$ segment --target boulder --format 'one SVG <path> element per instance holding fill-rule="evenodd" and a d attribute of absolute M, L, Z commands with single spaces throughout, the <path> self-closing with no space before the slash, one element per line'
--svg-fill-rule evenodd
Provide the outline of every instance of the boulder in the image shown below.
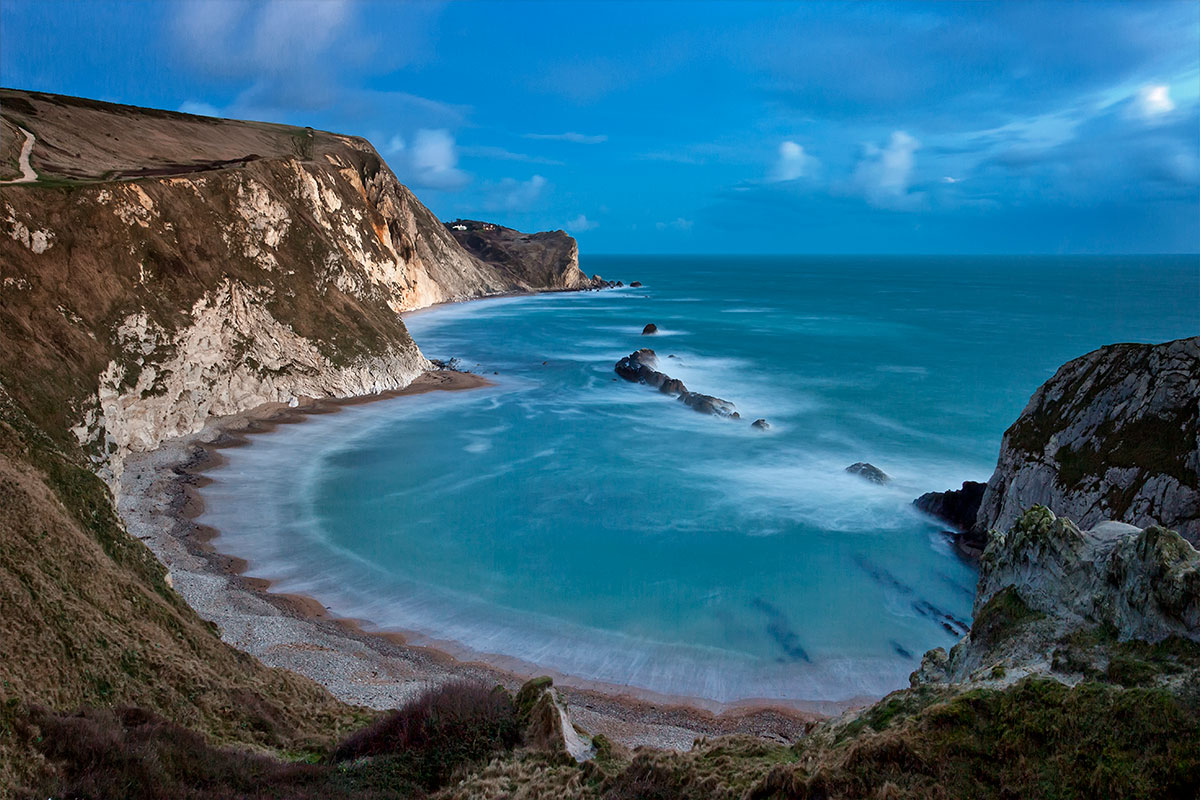
<path fill-rule="evenodd" d="M 648 335 L 657 333 L 658 331 L 657 325 L 653 323 L 649 323 L 644 326 L 642 333 L 642 335 Z"/>
<path fill-rule="evenodd" d="M 751 427 L 760 430 L 769 430 L 771 427 L 769 423 L 764 418 L 760 418 L 751 423 Z"/>
<path fill-rule="evenodd" d="M 642 282 L 638 281 L 633 281 L 628 285 L 632 288 L 640 288 L 643 286 Z"/>
<path fill-rule="evenodd" d="M 866 462 L 858 462 L 844 469 L 846 472 L 857 476 L 873 483 L 882 485 L 890 481 L 890 477 L 881 470 L 873 465 Z"/>

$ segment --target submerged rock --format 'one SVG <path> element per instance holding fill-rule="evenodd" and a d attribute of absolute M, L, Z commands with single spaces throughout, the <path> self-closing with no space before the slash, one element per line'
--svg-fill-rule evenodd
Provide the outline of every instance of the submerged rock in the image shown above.
<path fill-rule="evenodd" d="M 642 282 L 638 281 L 633 281 L 628 285 L 632 288 L 640 288 L 643 286 Z"/>
<path fill-rule="evenodd" d="M 771 427 L 769 423 L 764 418 L 760 418 L 751 423 L 751 427 L 756 429 L 763 430 L 769 430 Z"/>
<path fill-rule="evenodd" d="M 681 381 L 670 377 L 654 368 L 658 363 L 657 355 L 650 348 L 642 348 L 619 360 L 614 367 L 615 372 L 621 377 L 628 381 L 646 384 L 658 389 L 663 393 L 675 395 L 687 406 L 701 412 L 728 418 L 741 418 L 733 403 L 713 396 L 689 391 Z"/>
<path fill-rule="evenodd" d="M 844 469 L 846 472 L 862 478 L 870 482 L 882 485 L 890 481 L 890 477 L 881 470 L 873 465 L 866 462 L 858 462 Z"/>
<path fill-rule="evenodd" d="M 642 335 L 648 335 L 657 333 L 658 331 L 657 325 L 653 323 L 649 323 L 644 326 L 642 333 Z"/>

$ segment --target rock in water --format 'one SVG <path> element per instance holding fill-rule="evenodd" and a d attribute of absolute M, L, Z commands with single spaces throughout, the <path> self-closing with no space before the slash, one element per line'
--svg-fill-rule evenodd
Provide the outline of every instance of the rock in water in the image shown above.
<path fill-rule="evenodd" d="M 960 489 L 926 493 L 913 501 L 913 505 L 919 510 L 936 517 L 952 525 L 960 532 L 968 531 L 974 526 L 976 518 L 986 487 L 986 483 L 965 481 Z"/>
<path fill-rule="evenodd" d="M 858 462 L 846 468 L 845 472 L 855 475 L 873 483 L 882 485 L 890 481 L 890 477 L 880 469 L 866 462 Z"/>
<path fill-rule="evenodd" d="M 641 383 L 657 388 L 663 393 L 676 395 L 685 405 L 703 413 L 732 418 L 741 418 L 735 407 L 731 402 L 712 396 L 689 391 L 682 382 L 654 369 L 658 362 L 655 352 L 647 348 L 642 348 L 619 360 L 614 367 L 616 374 L 629 381 Z"/>
<path fill-rule="evenodd" d="M 769 423 L 764 418 L 760 418 L 751 423 L 751 427 L 760 430 L 769 430 L 771 427 Z"/>
<path fill-rule="evenodd" d="M 633 281 L 628 285 L 632 288 L 640 288 L 643 286 L 642 282 L 638 281 Z"/>
<path fill-rule="evenodd" d="M 645 325 L 642 332 L 642 335 L 648 335 L 657 333 L 658 329 L 655 323 L 650 323 Z"/>

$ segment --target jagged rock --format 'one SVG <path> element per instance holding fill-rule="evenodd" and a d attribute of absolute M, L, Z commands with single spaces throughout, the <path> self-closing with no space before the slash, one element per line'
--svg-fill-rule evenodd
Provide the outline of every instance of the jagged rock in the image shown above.
<path fill-rule="evenodd" d="M 526 682 L 519 691 L 514 702 L 524 742 L 527 746 L 558 754 L 568 755 L 578 763 L 591 759 L 596 751 L 591 738 L 577 730 L 572 723 L 565 703 L 554 688 L 550 677 L 542 676 Z"/>
<path fill-rule="evenodd" d="M 1200 643 L 1200 553 L 1176 532 L 1156 526 L 1140 529 L 1122 522 L 1105 522 L 1086 530 L 1038 505 L 1028 510 L 1007 532 L 992 531 L 982 558 L 971 630 L 943 662 L 936 652 L 927 654 L 920 670 L 913 673 L 912 682 L 1014 681 L 1027 674 L 1049 674 L 1059 671 L 1078 672 L 1080 667 L 1060 664 L 1057 652 L 1070 652 L 1080 640 L 1097 642 L 1087 657 L 1101 662 L 1112 658 L 1109 636 L 1119 643 L 1134 640 L 1155 643 L 1173 636 Z"/>
<path fill-rule="evenodd" d="M 976 517 L 987 484 L 966 480 L 961 489 L 927 493 L 914 500 L 913 505 L 919 510 L 953 525 L 953 530 L 947 531 L 959 553 L 969 559 L 974 560 L 980 557 L 987 542 L 986 531 L 975 525 Z"/>
<path fill-rule="evenodd" d="M 890 477 L 880 469 L 866 462 L 858 462 L 844 469 L 846 472 L 857 476 L 870 482 L 882 485 L 890 481 Z"/>
<path fill-rule="evenodd" d="M 977 517 L 979 530 L 1006 529 L 1029 507 L 1039 503 L 1088 527 L 1105 520 L 1117 520 L 1143 527 L 1157 524 L 1176 530 L 1194 543 L 1200 542 L 1200 336 L 1155 345 L 1121 344 L 1106 346 L 1065 364 L 1034 394 L 1016 422 L 1005 433 L 996 470 L 988 482 Z"/>
<path fill-rule="evenodd" d="M 650 324 L 645 325 L 642 332 L 642 335 L 648 335 L 657 333 L 658 331 L 657 325 L 653 323 L 648 323 Z"/>
<path fill-rule="evenodd" d="M 977 514 L 986 486 L 984 482 L 965 481 L 960 489 L 925 493 L 912 502 L 918 510 L 952 524 L 957 531 L 964 532 L 970 530 L 975 524 Z"/>
<path fill-rule="evenodd" d="M 655 352 L 647 348 L 642 348 L 619 360 L 614 367 L 616 373 L 627 381 L 642 383 L 657 388 L 664 393 L 676 395 L 685 405 L 703 413 L 736 419 L 741 417 L 733 403 L 713 396 L 689 391 L 682 382 L 654 369 L 658 362 Z"/>
<path fill-rule="evenodd" d="M 767 420 L 762 418 L 760 418 L 751 423 L 751 427 L 756 429 L 763 430 L 769 430 L 771 427 Z"/>

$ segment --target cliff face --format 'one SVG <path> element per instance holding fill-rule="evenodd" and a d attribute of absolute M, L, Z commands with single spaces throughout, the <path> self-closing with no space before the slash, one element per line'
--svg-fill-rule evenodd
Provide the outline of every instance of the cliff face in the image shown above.
<path fill-rule="evenodd" d="M 509 278 L 514 285 L 525 288 L 528 281 L 539 287 L 569 290 L 592 288 L 597 284 L 585 275 L 578 265 L 578 247 L 574 239 L 561 230 L 557 231 L 528 234 L 490 223 L 460 219 L 445 226 L 465 249 Z"/>
<path fill-rule="evenodd" d="M 1105 520 L 1123 521 L 1141 527 L 1158 524 L 1177 530 L 1194 543 L 1200 539 L 1200 336 L 1156 345 L 1122 344 L 1107 346 L 1067 363 L 1035 393 L 1020 416 L 1004 435 L 998 465 L 984 492 L 974 527 L 980 536 L 990 529 L 1006 530 L 1028 507 L 1039 503 L 1087 528 Z"/>
<path fill-rule="evenodd" d="M 199 428 L 209 416 L 234 413 L 267 402 L 294 402 L 296 398 L 359 395 L 403 387 L 428 366 L 397 313 L 438 303 L 517 290 L 573 288 L 580 283 L 574 241 L 562 233 L 525 237 L 532 242 L 498 264 L 486 263 L 463 249 L 445 227 L 398 181 L 366 141 L 307 129 L 213 119 L 7 90 L 1 96 L 6 130 L 28 131 L 36 137 L 31 161 L 39 180 L 5 187 L 0 215 L 0 280 L 5 288 L 0 320 L 6 345 L 0 356 L 0 379 L 17 402 L 48 428 L 71 429 L 105 479 L 114 487 L 125 455 Z"/>
<path fill-rule="evenodd" d="M 1142 529 L 1124 523 L 1106 522 L 1086 530 L 1038 505 L 1024 513 L 1007 532 L 991 531 L 981 562 L 971 632 L 947 654 L 939 649 L 927 654 L 913 684 L 936 682 L 989 682 L 1007 685 L 1027 675 L 1052 676 L 1069 683 L 1102 675 L 1121 681 L 1132 662 L 1140 680 L 1169 684 L 1195 675 L 1200 648 L 1191 643 L 1200 643 L 1200 553 L 1176 532 L 1155 526 Z"/>

